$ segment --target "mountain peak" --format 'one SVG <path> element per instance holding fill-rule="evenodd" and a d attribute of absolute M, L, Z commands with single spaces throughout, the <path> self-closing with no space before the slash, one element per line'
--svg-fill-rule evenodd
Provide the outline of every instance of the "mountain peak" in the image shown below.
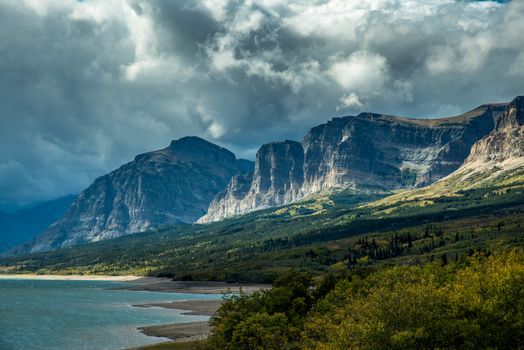
<path fill-rule="evenodd" d="M 249 161 L 238 161 L 232 152 L 198 137 L 185 137 L 172 142 L 168 147 L 136 156 L 134 160 L 99 178 L 82 192 L 63 217 L 52 225 L 30 245 L 21 250 L 41 251 L 111 238 L 177 223 L 191 223 L 206 213 L 209 204 L 216 195 L 227 187 L 229 180 L 234 176 L 248 171 L 252 166 Z"/>
<path fill-rule="evenodd" d="M 186 136 L 176 140 L 172 140 L 170 144 L 170 147 L 176 147 L 180 145 L 189 145 L 187 144 L 194 145 L 206 145 L 218 147 L 210 142 L 200 137 L 196 136 Z"/>
<path fill-rule="evenodd" d="M 497 122 L 496 129 L 500 129 L 508 127 L 513 127 L 520 126 L 524 125 L 524 96 L 516 96 L 508 105 L 506 111 L 503 117 Z"/>
<path fill-rule="evenodd" d="M 197 136 L 187 136 L 171 142 L 167 150 L 171 151 L 180 156 L 188 157 L 193 160 L 203 159 L 206 161 L 213 158 L 217 160 L 225 159 L 232 162 L 235 161 L 236 157 L 232 152 L 226 149 Z"/>
<path fill-rule="evenodd" d="M 488 135 L 474 144 L 468 157 L 465 162 L 465 169 L 477 171 L 492 167 L 494 162 L 500 168 L 509 167 L 511 168 L 516 166 L 522 164 L 524 155 L 524 96 L 518 96 L 510 102 L 502 116 L 497 120 L 495 129 Z"/>

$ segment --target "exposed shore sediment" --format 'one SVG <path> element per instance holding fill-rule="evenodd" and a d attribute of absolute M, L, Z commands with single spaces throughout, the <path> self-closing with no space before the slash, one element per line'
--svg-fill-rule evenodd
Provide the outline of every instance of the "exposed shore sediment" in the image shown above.
<path fill-rule="evenodd" d="M 148 279 L 154 280 L 155 278 L 128 275 L 122 276 L 98 275 L 51 275 L 29 274 L 0 274 L 0 279 L 16 279 L 39 280 L 74 280 L 97 281 L 105 281 L 126 282 L 130 282 L 139 280 Z"/>

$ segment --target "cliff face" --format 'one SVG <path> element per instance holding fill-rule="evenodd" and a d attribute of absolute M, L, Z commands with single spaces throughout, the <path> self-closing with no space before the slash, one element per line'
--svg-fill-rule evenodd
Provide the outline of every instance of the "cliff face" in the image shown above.
<path fill-rule="evenodd" d="M 373 114 L 361 114 L 355 117 L 336 118 L 326 124 L 313 128 L 306 136 L 303 142 L 305 153 L 305 194 L 335 187 L 346 187 L 353 184 L 369 185 L 393 189 L 427 185 L 445 176 L 458 168 L 467 156 L 472 145 L 479 139 L 492 130 L 504 107 L 491 105 L 480 107 L 464 115 L 458 117 L 432 120 L 417 120 Z"/>
<path fill-rule="evenodd" d="M 226 190 L 220 193 L 211 203 L 207 214 L 198 221 L 200 223 L 218 220 L 231 215 L 248 212 L 257 209 L 279 206 L 293 201 L 299 198 L 304 179 L 304 151 L 302 145 L 297 141 L 273 142 L 262 146 L 257 153 L 254 172 L 249 174 L 236 176 L 230 182 Z"/>
<path fill-rule="evenodd" d="M 439 197 L 454 196 L 463 196 L 465 191 L 483 188 L 491 188 L 493 193 L 516 190 L 522 187 L 522 180 L 524 176 L 524 97 L 516 97 L 507 107 L 497 120 L 495 129 L 474 144 L 469 155 L 461 166 L 457 170 L 440 180 L 425 188 L 419 188 L 394 195 L 374 203 L 377 208 L 382 205 L 393 206 L 405 203 L 410 206 L 416 206 Z"/>
<path fill-rule="evenodd" d="M 191 223 L 206 213 L 209 204 L 216 194 L 225 189 L 232 176 L 252 170 L 252 162 L 237 160 L 234 154 L 225 149 L 195 137 L 187 137 L 172 142 L 170 146 L 164 149 L 139 155 L 131 162 L 126 164 L 114 171 L 95 180 L 93 184 L 83 191 L 69 209 L 63 218 L 52 225 L 32 243 L 21 250 L 41 251 L 111 238 L 146 230 L 164 225 L 179 223 Z"/>
<path fill-rule="evenodd" d="M 206 215 L 199 219 L 200 224 L 266 207 L 286 204 L 311 194 L 335 188 L 354 188 L 366 191 L 379 191 L 424 186 L 440 179 L 459 168 L 468 155 L 472 145 L 491 131 L 503 113 L 506 105 L 483 105 L 463 115 L 449 118 L 424 120 L 420 119 L 411 119 L 367 113 L 354 116 L 333 119 L 325 124 L 312 128 L 301 143 L 289 141 L 269 144 L 262 147 L 257 155 L 255 170 L 251 178 L 233 179 L 226 190 L 213 200 Z"/>
<path fill-rule="evenodd" d="M 524 95 L 514 99 L 508 106 L 501 118 L 499 118 L 493 131 L 473 145 L 470 154 L 466 160 L 464 166 L 456 173 L 461 173 L 470 175 L 483 171 L 490 170 L 494 172 L 492 176 L 497 176 L 502 172 L 513 170 L 520 167 L 524 167 Z"/>

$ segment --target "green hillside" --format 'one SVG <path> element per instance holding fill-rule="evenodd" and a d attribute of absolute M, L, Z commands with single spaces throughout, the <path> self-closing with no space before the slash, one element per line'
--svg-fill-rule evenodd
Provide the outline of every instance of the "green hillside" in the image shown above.
<path fill-rule="evenodd" d="M 20 273 L 25 272 L 64 274 L 74 273 L 95 274 L 131 274 L 171 276 L 180 279 L 270 282 L 290 268 L 319 275 L 327 271 L 340 272 L 352 266 L 372 266 L 402 262 L 411 264 L 439 259 L 455 259 L 479 250 L 488 251 L 498 248 L 523 245 L 522 227 L 524 223 L 524 184 L 520 173 L 511 177 L 512 181 L 499 181 L 489 187 L 463 189 L 452 193 L 438 190 L 439 183 L 424 189 L 408 191 L 383 198 L 358 196 L 352 191 L 335 192 L 276 209 L 265 210 L 207 225 L 185 225 L 169 227 L 156 231 L 76 247 L 0 260 L 4 272 Z"/>

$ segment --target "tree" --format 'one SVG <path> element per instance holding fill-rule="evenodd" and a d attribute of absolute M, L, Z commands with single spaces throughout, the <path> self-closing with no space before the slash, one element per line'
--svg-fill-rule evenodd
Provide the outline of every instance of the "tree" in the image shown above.
<path fill-rule="evenodd" d="M 441 256 L 441 265 L 444 266 L 448 264 L 448 260 L 446 252 L 445 254 L 444 252 Z"/>

